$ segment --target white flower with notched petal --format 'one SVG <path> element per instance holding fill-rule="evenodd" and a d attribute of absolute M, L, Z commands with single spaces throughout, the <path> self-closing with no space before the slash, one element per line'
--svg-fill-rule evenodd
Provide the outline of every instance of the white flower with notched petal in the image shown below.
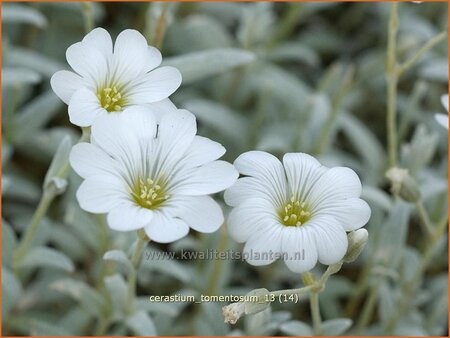
<path fill-rule="evenodd" d="M 68 63 L 76 73 L 64 70 L 56 72 L 51 79 L 51 86 L 54 91 L 68 106 L 69 118 L 73 124 L 83 127 L 90 126 L 96 117 L 114 112 L 119 112 L 127 107 L 135 105 L 151 104 L 168 98 L 181 85 L 181 74 L 175 67 L 157 67 L 161 64 L 162 58 L 161 53 L 155 48 L 148 45 L 146 39 L 136 30 L 124 30 L 118 36 L 114 45 L 108 32 L 101 28 L 96 28 L 86 35 L 83 40 L 72 45 L 67 50 L 66 55 Z"/>
<path fill-rule="evenodd" d="M 175 241 L 185 236 L 191 228 L 200 232 L 208 233 L 216 231 L 224 221 L 221 207 L 208 194 L 219 192 L 229 187 L 236 181 L 238 174 L 235 168 L 229 163 L 216 160 L 225 153 L 225 148 L 207 138 L 196 136 L 196 119 L 189 111 L 166 112 L 158 123 L 149 107 L 133 107 L 125 110 L 124 114 L 115 114 L 98 118 L 92 126 L 91 143 L 80 143 L 74 146 L 70 156 L 71 166 L 84 180 L 77 192 L 77 198 L 82 209 L 92 213 L 107 213 L 107 222 L 112 229 L 120 231 L 129 231 L 143 228 L 151 240 L 163 243 Z"/>
<path fill-rule="evenodd" d="M 285 155 L 282 163 L 273 155 L 259 151 L 250 151 L 239 156 L 233 164 L 243 176 L 235 184 L 225 192 L 225 201 L 234 208 L 228 218 L 228 229 L 231 235 L 237 242 L 246 242 L 243 255 L 251 265 L 265 265 L 271 263 L 278 258 L 283 258 L 290 270 L 300 273 L 310 270 L 316 265 L 317 261 L 328 265 L 336 263 L 344 257 L 348 244 L 346 232 L 360 228 L 368 222 L 371 212 L 367 203 L 359 198 L 361 193 L 361 182 L 353 170 L 344 167 L 326 168 L 311 156 L 301 153 L 290 153 Z"/>
<path fill-rule="evenodd" d="M 448 129 L 448 125 L 449 121 L 448 118 L 448 114 L 447 115 L 443 114 L 435 114 L 435 118 L 437 122 L 443 126 Z M 441 102 L 444 107 L 447 111 L 448 113 L 449 108 L 449 97 L 448 95 L 444 95 L 442 96 L 441 97 Z"/>

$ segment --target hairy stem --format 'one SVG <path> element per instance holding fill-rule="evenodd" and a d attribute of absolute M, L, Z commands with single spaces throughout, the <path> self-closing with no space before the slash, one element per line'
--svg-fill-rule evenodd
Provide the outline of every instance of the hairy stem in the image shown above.
<path fill-rule="evenodd" d="M 397 163 L 397 115 L 396 107 L 397 103 L 397 96 L 398 76 L 396 59 L 397 49 L 397 33 L 399 24 L 398 9 L 399 4 L 394 1 L 391 5 L 390 17 L 388 31 L 387 60 L 386 70 L 387 86 L 387 132 L 389 167 L 395 167 Z"/>

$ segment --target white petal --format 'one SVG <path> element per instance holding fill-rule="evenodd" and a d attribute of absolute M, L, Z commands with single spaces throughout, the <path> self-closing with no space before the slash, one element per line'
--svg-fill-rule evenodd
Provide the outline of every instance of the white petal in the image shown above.
<path fill-rule="evenodd" d="M 121 116 L 123 125 L 122 129 L 126 132 L 132 131 L 132 136 L 138 139 L 141 144 L 141 149 L 145 149 L 155 140 L 157 129 L 157 125 L 154 112 L 151 108 L 142 106 L 134 106 L 126 109 L 122 112 L 123 116 Z"/>
<path fill-rule="evenodd" d="M 314 233 L 310 227 L 302 226 L 300 227 L 285 227 L 283 232 L 281 248 L 284 256 L 285 263 L 290 270 L 296 273 L 303 273 L 312 269 L 317 264 L 318 256 Z"/>
<path fill-rule="evenodd" d="M 323 166 L 313 157 L 307 154 L 301 153 L 289 153 L 284 155 L 283 159 L 283 163 L 290 188 L 291 194 L 295 194 L 300 201 L 304 201 L 311 189 L 317 181 L 327 170 L 327 168 Z"/>
<path fill-rule="evenodd" d="M 147 225 L 146 225 L 144 229 L 148 237 L 153 241 L 160 243 L 167 243 L 175 241 L 187 235 L 189 231 L 189 226 L 183 221 L 179 219 L 175 218 L 171 218 L 161 212 L 154 212 L 153 220 Z"/>
<path fill-rule="evenodd" d="M 344 167 L 336 167 L 329 169 L 321 176 L 319 180 L 315 182 L 308 194 L 306 194 L 305 200 L 311 207 L 313 209 L 320 207 L 321 203 L 325 203 L 325 201 L 332 201 L 360 196 L 361 194 L 362 188 L 360 180 L 356 173 L 352 169 Z"/>
<path fill-rule="evenodd" d="M 129 100 L 131 104 L 145 104 L 159 101 L 167 98 L 177 90 L 181 84 L 181 74 L 175 67 L 162 67 L 154 70 L 149 73 L 144 74 L 132 81 L 132 83 L 124 89 L 127 93 L 127 100 Z"/>
<path fill-rule="evenodd" d="M 114 230 L 121 231 L 128 231 L 137 230 L 143 228 L 151 222 L 154 214 L 151 210 L 143 208 L 139 206 L 133 202 L 129 201 L 121 204 L 113 209 L 108 213 L 107 220 L 109 227 Z"/>
<path fill-rule="evenodd" d="M 124 85 L 135 79 L 142 74 L 148 69 L 149 51 L 147 42 L 144 36 L 136 30 L 127 29 L 121 32 L 116 39 L 114 47 L 113 62 L 113 77 L 109 79 L 113 83 L 117 83 Z"/>
<path fill-rule="evenodd" d="M 193 140 L 197 130 L 196 125 L 195 116 L 191 113 L 185 110 L 178 110 L 177 112 L 169 113 L 164 115 L 159 125 L 157 138 L 158 146 L 157 152 L 158 156 L 158 160 L 157 177 L 161 173 L 166 173 L 166 174 L 172 170 L 185 153 L 190 146 Z"/>
<path fill-rule="evenodd" d="M 249 239 L 246 243 L 243 251 L 245 259 L 249 264 L 257 266 L 266 265 L 271 263 L 281 256 L 281 245 L 283 228 L 280 224 L 263 229 L 249 238 Z"/>
<path fill-rule="evenodd" d="M 93 122 L 97 117 L 108 113 L 100 105 L 99 101 L 95 94 L 91 91 L 84 88 L 81 88 L 75 92 L 70 100 L 68 109 L 69 117 L 70 121 L 74 124 L 81 127 L 86 127 L 91 126 Z"/>
<path fill-rule="evenodd" d="M 171 215 L 171 216 L 179 218 L 189 225 L 190 228 L 203 233 L 211 233 L 216 231 L 223 224 L 224 220 L 223 212 L 217 202 L 212 198 L 208 196 L 177 196 L 168 201 L 167 205 L 164 203 L 164 212 Z"/>
<path fill-rule="evenodd" d="M 50 81 L 52 89 L 55 93 L 64 103 L 69 104 L 70 99 L 74 93 L 76 91 L 83 86 L 83 79 L 78 75 L 69 71 L 63 70 L 57 72 L 52 76 Z"/>
<path fill-rule="evenodd" d="M 246 201 L 242 204 L 232 209 L 227 220 L 227 226 L 230 236 L 236 241 L 241 243 L 246 241 L 253 235 L 258 233 L 262 229 L 266 229 L 275 226 L 279 223 L 276 214 L 276 212 L 271 204 L 266 200 L 257 198 L 253 198 Z"/>
<path fill-rule="evenodd" d="M 329 216 L 316 216 L 303 226 L 305 227 L 310 227 L 315 237 L 317 250 L 318 250 L 318 260 L 323 264 L 328 265 L 336 263 L 342 259 L 347 251 L 348 243 L 346 232 L 337 220 Z"/>
<path fill-rule="evenodd" d="M 101 28 L 95 28 L 84 37 L 82 41 L 83 44 L 96 49 L 105 57 L 105 59 L 109 61 L 111 59 L 113 50 L 112 40 L 110 35 L 105 29 Z"/>
<path fill-rule="evenodd" d="M 120 170 L 117 162 L 115 161 L 101 149 L 92 144 L 83 142 L 74 145 L 70 153 L 70 163 L 75 172 L 79 175 L 84 178 L 91 176 L 107 174 L 114 175 L 119 174 Z"/>
<path fill-rule="evenodd" d="M 448 113 L 449 109 L 449 98 L 448 94 L 446 95 L 442 95 L 441 98 L 441 102 L 444 107 L 447 111 Z"/>
<path fill-rule="evenodd" d="M 449 126 L 448 115 L 442 114 L 435 114 L 435 118 L 436 120 L 439 124 L 447 129 L 448 129 Z"/>
<path fill-rule="evenodd" d="M 143 71 L 148 72 L 154 69 L 160 65 L 162 61 L 162 57 L 161 53 L 157 48 L 150 46 L 148 46 L 148 51 L 146 68 Z"/>
<path fill-rule="evenodd" d="M 277 206 L 281 206 L 286 202 L 287 196 L 287 187 L 285 171 L 280 161 L 274 156 L 268 153 L 260 151 L 250 151 L 240 155 L 235 161 L 234 165 L 241 174 L 254 177 L 260 182 L 261 188 L 268 192 Z"/>
<path fill-rule="evenodd" d="M 195 136 L 190 146 L 187 150 L 184 156 L 179 163 L 179 167 L 184 168 L 194 168 L 208 163 L 216 160 L 221 157 L 225 153 L 225 149 L 222 145 L 207 138 L 199 136 Z"/>
<path fill-rule="evenodd" d="M 145 166 L 148 164 L 146 151 L 142 147 L 146 142 L 141 138 L 151 138 L 154 128 L 152 125 L 152 116 L 144 113 L 140 114 L 135 111 L 136 114 L 130 111 L 119 114 L 110 114 L 102 116 L 96 120 L 91 129 L 91 142 L 100 147 L 113 158 L 123 165 L 127 172 L 129 178 L 135 179 L 146 170 Z M 147 122 L 149 127 L 148 135 L 144 135 Z M 129 131 L 134 130 L 134 132 Z"/>
<path fill-rule="evenodd" d="M 98 86 L 102 86 L 105 84 L 108 68 L 107 60 L 103 54 L 98 49 L 85 45 L 80 42 L 78 42 L 69 47 L 66 52 L 66 57 L 69 64 L 73 69 L 90 83 Z"/>
<path fill-rule="evenodd" d="M 146 106 L 148 106 L 153 110 L 156 120 L 159 123 L 164 115 L 170 113 L 175 113 L 179 110 L 178 109 L 169 98 L 156 102 L 151 103 Z"/>
<path fill-rule="evenodd" d="M 325 202 L 316 210 L 312 210 L 314 215 L 328 215 L 337 220 L 346 231 L 352 231 L 358 229 L 366 224 L 370 218 L 371 210 L 368 204 L 364 200 L 357 198 L 349 198 L 349 199 Z"/>
<path fill-rule="evenodd" d="M 214 161 L 203 166 L 178 173 L 173 177 L 169 183 L 168 190 L 174 194 L 187 195 L 203 195 L 217 193 L 229 187 L 234 184 L 238 176 L 238 173 L 234 167 L 229 163 L 222 161 Z"/>
<path fill-rule="evenodd" d="M 274 199 L 267 187 L 261 184 L 261 181 L 256 178 L 252 177 L 241 177 L 229 188 L 225 191 L 224 198 L 226 203 L 231 206 L 237 206 L 245 202 L 249 199 L 254 198 L 259 198 L 264 199 L 270 203 L 274 207 L 278 206 L 276 202 L 274 204 Z"/>
<path fill-rule="evenodd" d="M 101 176 L 93 176 L 84 180 L 77 191 L 76 196 L 81 208 L 86 211 L 94 213 L 106 213 L 129 199 L 124 182 L 113 176 L 109 175 L 103 175 Z"/>

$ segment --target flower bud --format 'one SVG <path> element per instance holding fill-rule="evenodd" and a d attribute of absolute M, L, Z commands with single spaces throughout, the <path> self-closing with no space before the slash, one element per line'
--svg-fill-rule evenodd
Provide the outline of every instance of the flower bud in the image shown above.
<path fill-rule="evenodd" d="M 420 191 L 416 181 L 414 179 L 409 173 L 408 169 L 404 169 L 396 167 L 392 167 L 387 171 L 386 176 L 391 182 L 391 192 L 399 196 L 406 201 L 411 202 L 417 202 L 420 198 Z"/>
<path fill-rule="evenodd" d="M 355 261 L 361 253 L 365 246 L 368 240 L 368 233 L 366 229 L 358 229 L 360 230 L 353 231 L 348 234 L 348 249 L 346 254 L 343 259 L 343 261 L 349 263 Z"/>
<path fill-rule="evenodd" d="M 245 311 L 245 306 L 244 302 L 236 302 L 238 303 L 233 303 L 223 307 L 222 310 L 224 318 L 224 322 L 226 323 L 235 324 L 240 317 L 244 315 Z"/>

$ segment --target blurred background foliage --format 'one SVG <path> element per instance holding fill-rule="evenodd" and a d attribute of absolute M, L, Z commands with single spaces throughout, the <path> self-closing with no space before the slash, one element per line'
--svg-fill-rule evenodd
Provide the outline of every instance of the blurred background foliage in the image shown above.
<path fill-rule="evenodd" d="M 311 335 L 308 302 L 275 304 L 269 310 L 242 319 L 233 327 L 223 323 L 220 303 L 150 303 L 148 295 L 193 294 L 242 294 L 259 287 L 275 290 L 301 286 L 300 276 L 289 271 L 282 262 L 263 267 L 253 267 L 242 261 L 143 261 L 138 273 L 137 311 L 126 312 L 126 279 L 120 263 L 103 259 L 104 252 L 114 249 L 128 250 L 136 235 L 109 231 L 100 219 L 86 213 L 78 207 L 74 194 L 80 179 L 70 172 L 67 191 L 54 201 L 33 239 L 33 247 L 20 267 L 12 267 L 11 256 L 39 201 L 46 172 L 59 144 L 75 143 L 81 132 L 69 123 L 66 107 L 51 90 L 49 80 L 55 71 L 68 68 L 64 58 L 67 47 L 80 40 L 91 27 L 105 27 L 114 37 L 123 29 L 136 28 L 163 51 L 164 63 L 178 67 L 183 75 L 183 85 L 172 97 L 177 106 L 190 110 L 197 116 L 199 134 L 221 142 L 227 149 L 225 159 L 231 162 L 242 152 L 253 149 L 265 150 L 279 156 L 287 152 L 305 152 L 316 156 L 327 166 L 345 165 L 353 168 L 360 176 L 364 186 L 363 197 L 372 207 L 372 217 L 368 225 L 369 243 L 362 256 L 330 279 L 320 298 L 326 334 L 401 335 L 447 335 L 447 235 L 442 236 L 429 245 L 419 226 L 420 220 L 415 207 L 392 196 L 385 175 L 387 168 L 386 139 L 386 81 L 385 68 L 389 3 L 75 3 L 2 3 L 2 95 L 2 211 L 2 291 L 3 335 L 229 335 Z M 448 72 L 447 44 L 445 40 L 427 53 L 400 79 L 398 97 L 398 117 L 401 166 L 409 169 L 420 185 L 424 203 L 432 222 L 446 222 L 448 205 L 447 182 L 447 131 L 435 122 L 433 113 L 445 113 L 439 98 L 447 92 Z M 399 10 L 398 60 L 405 60 L 434 36 L 447 29 L 447 3 L 402 3 Z M 224 227 L 215 234 L 205 235 L 191 232 L 188 237 L 169 245 L 150 244 L 146 250 L 167 251 L 241 248 L 228 237 Z"/>

